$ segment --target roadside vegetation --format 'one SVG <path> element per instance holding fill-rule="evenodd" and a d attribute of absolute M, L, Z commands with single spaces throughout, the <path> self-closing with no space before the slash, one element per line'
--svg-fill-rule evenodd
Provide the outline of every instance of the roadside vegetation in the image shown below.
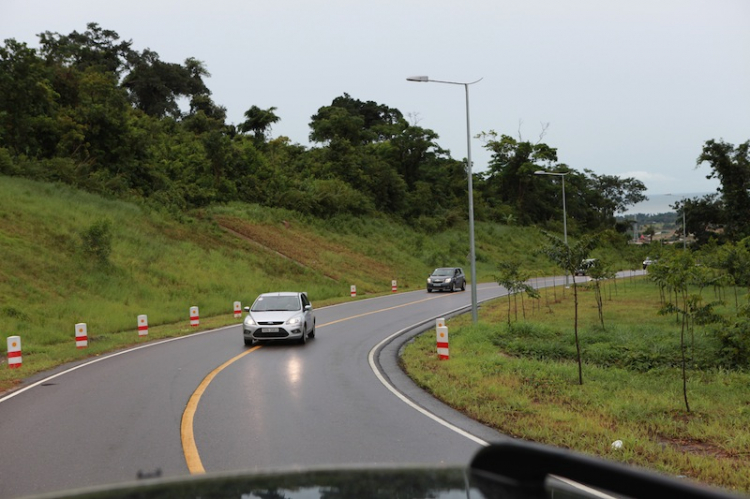
<path fill-rule="evenodd" d="M 56 183 L 46 183 L 11 177 L 0 178 L 0 391 L 35 373 L 74 360 L 143 342 L 137 335 L 137 315 L 148 315 L 149 339 L 181 335 L 212 327 L 238 323 L 231 312 L 234 300 L 248 306 L 259 293 L 275 290 L 306 290 L 316 306 L 390 293 L 392 280 L 396 280 L 400 291 L 422 289 L 427 275 L 438 265 L 465 265 L 468 248 L 465 225 L 428 235 L 384 218 L 339 216 L 324 220 L 291 211 L 238 203 L 190 211 L 177 217 L 145 205 L 103 197 Z M 479 222 L 476 227 L 479 280 L 492 281 L 493 262 L 505 255 L 530 255 L 543 239 L 535 229 Z M 6 368 L 6 337 L 21 336 L 23 361 L 22 369 Z M 75 323 L 88 323 L 89 348 L 77 350 L 73 341 Z M 537 275 L 549 275 L 557 271 L 544 257 L 524 258 Z M 189 327 L 190 306 L 200 307 L 201 327 Z M 350 285 L 357 285 L 357 298 L 350 298 Z"/>
<path fill-rule="evenodd" d="M 682 320 L 678 312 L 665 313 L 665 296 L 651 276 L 601 282 L 606 327 L 602 326 L 593 284 L 579 285 L 579 330 L 584 384 L 580 384 L 573 328 L 575 309 L 572 290 L 542 288 L 539 300 L 526 300 L 525 321 L 509 311 L 507 297 L 482 305 L 477 325 L 466 315 L 448 320 L 451 359 L 441 361 L 437 358 L 434 331 L 425 332 L 404 349 L 402 361 L 404 368 L 419 385 L 458 410 L 504 433 L 515 437 L 576 450 L 739 491 L 750 492 L 750 329 L 743 308 L 735 308 L 733 289 L 703 288 L 704 298 L 717 303 L 712 311 L 719 317 L 713 324 L 696 324 L 687 342 L 687 392 L 690 398 L 690 411 L 685 408 L 682 371 Z M 748 304 L 747 290 L 740 288 L 738 302 Z M 624 442 L 621 450 L 611 447 L 615 439 Z M 691 286 L 689 292 L 697 295 L 701 289 Z"/>
<path fill-rule="evenodd" d="M 226 109 L 212 100 L 206 63 L 190 57 L 182 63 L 165 62 L 151 49 L 136 50 L 132 42 L 91 22 L 83 33 L 40 33 L 38 49 L 8 38 L 0 47 L 0 338 L 22 336 L 23 368 L 7 369 L 5 341 L 0 344 L 0 392 L 35 374 L 72 361 L 137 344 L 137 315 L 148 314 L 150 341 L 240 322 L 233 317 L 233 302 L 248 304 L 260 293 L 280 289 L 307 291 L 315 306 L 389 293 L 393 279 L 401 290 L 423 289 L 425 277 L 437 266 L 469 266 L 467 163 L 440 146 L 438 134 L 390 106 L 344 94 L 321 106 L 309 122 L 311 147 L 272 135 L 276 108 L 247 107 L 242 124 L 228 123 Z M 661 246 L 654 227 L 645 227 L 642 246 L 628 244 L 635 220 L 615 217 L 645 198 L 645 185 L 636 179 L 579 171 L 559 161 L 557 149 L 543 142 L 547 124 L 535 142 L 489 130 L 478 135 L 492 159 L 473 179 L 477 280 L 504 284 L 516 294 L 482 307 L 482 321 L 476 326 L 461 318 L 451 320 L 451 361 L 437 363 L 428 334 L 406 350 L 405 365 L 421 385 L 466 413 L 512 435 L 594 453 L 748 491 L 748 359 L 750 348 L 747 302 L 750 231 L 750 141 L 736 145 L 706 140 L 695 165 L 707 164 L 722 188 L 715 195 L 677 201 L 674 239 L 692 247 Z M 525 285 L 528 276 L 572 275 L 586 258 L 600 262 L 589 271 L 596 278 L 593 287 L 536 291 Z M 645 256 L 660 260 L 650 270 L 651 280 L 610 281 L 613 271 L 640 269 Z M 80 321 L 88 324 L 89 348 L 75 349 L 73 328 Z M 200 307 L 201 327 L 188 326 L 190 306 Z M 539 171 L 563 177 L 570 193 L 564 202 L 560 183 Z M 617 438 L 626 443 L 620 453 L 610 452 L 609 443 Z M 357 298 L 348 296 L 351 284 L 357 287 Z"/>
<path fill-rule="evenodd" d="M 311 147 L 294 143 L 287 137 L 273 137 L 273 125 L 283 120 L 274 106 L 263 110 L 248 100 L 242 123 L 227 122 L 227 109 L 214 101 L 209 86 L 208 63 L 190 57 L 181 63 L 163 61 L 150 47 L 138 51 L 133 40 L 121 39 L 118 33 L 90 22 L 83 32 L 39 34 L 38 48 L 8 38 L 0 46 L 0 174 L 68 184 L 82 190 L 154 206 L 182 216 L 186 211 L 234 201 L 284 209 L 323 219 L 338 217 L 384 217 L 425 233 L 438 233 L 465 224 L 468 199 L 465 160 L 440 146 L 439 135 L 391 106 L 344 93 L 321 105 L 309 121 Z M 542 142 L 546 124 L 537 142 L 488 131 L 481 134 L 483 145 L 493 154 L 489 165 L 473 182 L 476 220 L 513 225 L 546 225 L 559 232 L 562 195 L 559 183 L 534 175 L 537 170 L 564 172 L 570 191 L 577 194 L 568 200 L 569 231 L 614 229 L 624 232 L 628 224 L 615 224 L 615 214 L 644 199 L 645 184 L 635 179 L 577 170 L 559 162 L 557 149 Z"/>

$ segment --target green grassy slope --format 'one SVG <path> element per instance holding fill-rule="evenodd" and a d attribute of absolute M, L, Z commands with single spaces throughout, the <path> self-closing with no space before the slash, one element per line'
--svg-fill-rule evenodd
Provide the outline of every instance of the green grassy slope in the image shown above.
<path fill-rule="evenodd" d="M 23 347 L 23 368 L 18 371 L 0 367 L 0 389 L 30 374 L 70 360 L 137 343 L 136 316 L 147 313 L 151 338 L 185 334 L 196 330 L 187 326 L 189 306 L 199 306 L 203 327 L 236 322 L 231 313 L 233 301 L 249 304 L 261 291 L 282 290 L 306 290 L 316 305 L 347 300 L 351 283 L 357 285 L 358 297 L 390 292 L 391 281 L 396 278 L 400 291 L 422 289 L 426 275 L 437 265 L 463 265 L 468 273 L 468 242 L 466 226 L 453 228 L 430 236 L 383 219 L 338 218 L 321 221 L 292 212 L 238 204 L 202 210 L 178 220 L 131 203 L 110 199 L 58 185 L 0 176 L 0 362 L 5 363 L 7 336 L 20 335 Z M 491 281 L 497 262 L 509 257 L 526 259 L 535 273 L 548 274 L 556 271 L 543 257 L 528 256 L 544 241 L 535 229 L 480 224 L 476 226 L 478 281 Z M 87 252 L 83 237 L 96 223 L 110 223 L 111 253 L 104 264 Z M 90 344 L 87 350 L 76 350 L 73 341 L 75 323 L 87 322 Z"/>

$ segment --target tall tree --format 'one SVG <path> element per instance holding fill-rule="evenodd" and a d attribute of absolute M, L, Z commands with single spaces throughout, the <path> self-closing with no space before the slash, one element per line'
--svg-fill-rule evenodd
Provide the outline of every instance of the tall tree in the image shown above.
<path fill-rule="evenodd" d="M 698 166 L 705 162 L 713 169 L 707 178 L 716 178 L 721 182 L 721 186 L 718 190 L 722 195 L 725 219 L 725 231 L 731 240 L 738 240 L 750 235 L 750 141 L 745 142 L 736 147 L 723 141 L 716 141 L 712 139 L 706 142 L 697 161 Z"/>
<path fill-rule="evenodd" d="M 643 193 L 646 189 L 645 185 L 640 181 L 632 177 L 622 178 L 612 175 L 599 175 L 588 169 L 584 169 L 588 182 L 589 200 L 590 204 L 596 211 L 602 225 L 612 225 L 614 221 L 614 215 L 625 212 L 629 207 L 648 199 Z"/>
<path fill-rule="evenodd" d="M 353 98 L 347 93 L 334 99 L 330 106 L 321 107 L 316 114 L 311 117 L 311 126 L 310 141 L 327 143 L 337 139 L 347 141 L 353 145 L 362 145 L 373 142 L 389 140 L 400 130 L 398 126 L 403 119 L 402 113 L 396 109 L 370 101 L 364 102 Z"/>
<path fill-rule="evenodd" d="M 534 171 L 555 167 L 557 160 L 557 150 L 541 142 L 535 143 L 515 139 L 507 135 L 501 135 L 499 140 L 495 131 L 481 133 L 480 135 L 486 142 L 484 147 L 492 152 L 488 170 L 484 176 L 485 199 L 496 206 L 500 203 L 509 205 L 514 209 L 516 217 L 523 223 L 539 222 L 549 217 L 551 207 L 547 201 L 547 191 L 552 192 L 548 183 L 535 182 Z"/>
<path fill-rule="evenodd" d="M 98 71 L 112 73 L 118 78 L 126 68 L 129 59 L 134 53 L 131 47 L 133 41 L 119 41 L 120 37 L 116 31 L 102 29 L 97 23 L 89 23 L 86 30 L 82 33 L 75 31 L 67 35 L 62 35 L 47 31 L 39 35 L 40 41 L 40 52 L 47 62 L 73 68 L 82 72 L 89 68 L 94 68 Z"/>
<path fill-rule="evenodd" d="M 58 105 L 57 100 L 59 95 L 55 90 L 51 81 L 52 73 L 35 51 L 24 43 L 10 39 L 5 41 L 5 46 L 0 46 L 0 147 L 7 147 L 15 154 L 21 154 L 31 157 L 49 157 L 53 155 L 55 144 L 57 140 L 54 119 Z"/>
<path fill-rule="evenodd" d="M 275 114 L 277 107 L 271 107 L 265 110 L 261 109 L 258 106 L 254 105 L 244 113 L 246 120 L 238 126 L 239 131 L 243 133 L 253 133 L 257 143 L 265 142 L 270 131 L 272 125 L 280 121 L 280 117 Z"/>
<path fill-rule="evenodd" d="M 191 98 L 197 95 L 211 95 L 202 78 L 208 74 L 200 62 L 192 58 L 186 59 L 186 66 L 174 63 L 167 63 L 160 60 L 157 52 L 146 49 L 140 54 L 131 55 L 132 70 L 123 80 L 122 84 L 130 93 L 131 99 L 137 108 L 149 115 L 160 118 L 167 116 L 179 119 L 182 115 L 178 102 L 181 97 Z"/>
<path fill-rule="evenodd" d="M 597 236 L 585 235 L 571 246 L 558 237 L 543 230 L 542 234 L 547 238 L 549 244 L 543 247 L 540 252 L 545 255 L 554 263 L 572 278 L 572 285 L 574 297 L 574 332 L 577 357 L 579 384 L 583 385 L 582 368 L 582 361 L 581 350 L 578 331 L 578 294 L 575 276 L 577 271 L 582 265 L 598 242 Z"/>
<path fill-rule="evenodd" d="M 79 90 L 78 105 L 64 107 L 60 110 L 59 127 L 64 134 L 58 146 L 59 155 L 70 157 L 80 162 L 94 163 L 116 175 L 121 174 L 136 152 L 129 140 L 130 131 L 128 122 L 131 111 L 125 91 L 117 86 L 113 73 L 97 71 L 93 68 L 87 68 L 83 73 L 78 75 L 78 85 Z M 148 177 L 134 180 L 148 182 Z"/>
<path fill-rule="evenodd" d="M 421 178 L 424 167 L 434 167 L 434 163 L 437 158 L 446 153 L 437 145 L 438 134 L 431 130 L 409 125 L 403 120 L 398 127 L 398 132 L 390 139 L 386 158 L 399 172 L 410 189 L 414 189 L 415 183 Z"/>
<path fill-rule="evenodd" d="M 722 198 L 715 193 L 706 195 L 701 198 L 683 199 L 670 206 L 678 213 L 675 222 L 679 233 L 686 232 L 681 235 L 685 238 L 691 233 L 695 239 L 697 246 L 703 246 L 712 238 L 724 240 L 733 238 L 729 233 L 725 233 L 719 229 L 726 226 L 728 214 Z M 683 219 L 685 223 L 683 228 Z"/>

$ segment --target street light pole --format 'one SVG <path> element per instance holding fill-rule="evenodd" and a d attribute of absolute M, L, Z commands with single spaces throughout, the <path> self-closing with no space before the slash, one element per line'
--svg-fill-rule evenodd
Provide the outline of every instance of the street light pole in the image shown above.
<path fill-rule="evenodd" d="M 683 232 L 683 249 L 686 250 L 687 239 L 686 218 L 686 207 L 685 202 L 686 198 L 683 197 L 680 201 L 681 203 L 682 218 Z M 670 194 L 665 194 L 668 196 L 672 196 L 671 192 Z"/>
<path fill-rule="evenodd" d="M 686 209 L 685 204 L 683 199 L 682 211 L 683 225 L 683 249 L 686 250 L 687 235 L 686 224 Z"/>
<path fill-rule="evenodd" d="M 561 177 L 562 183 L 562 197 L 563 211 L 564 233 L 564 242 L 566 246 L 568 246 L 567 231 L 567 215 L 566 210 L 565 187 L 565 177 L 568 173 L 562 173 L 550 172 L 539 170 L 533 173 L 537 175 L 548 175 L 557 176 Z M 565 278 L 565 284 L 567 288 L 569 285 L 569 277 L 566 271 Z"/>
<path fill-rule="evenodd" d="M 471 298 L 472 318 L 474 323 L 478 323 L 477 289 L 476 278 L 476 264 L 474 228 L 473 186 L 472 171 L 471 148 L 470 118 L 469 105 L 469 86 L 482 80 L 482 78 L 472 82 L 456 82 L 450 81 L 432 80 L 425 76 L 408 77 L 406 81 L 419 82 L 431 82 L 458 85 L 463 85 L 465 89 L 466 103 L 467 157 L 468 192 L 469 214 L 469 231 L 470 253 L 471 281 Z"/>

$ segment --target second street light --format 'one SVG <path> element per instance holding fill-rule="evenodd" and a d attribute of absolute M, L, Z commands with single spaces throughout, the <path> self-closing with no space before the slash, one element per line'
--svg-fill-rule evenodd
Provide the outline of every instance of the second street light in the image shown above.
<path fill-rule="evenodd" d="M 686 199 L 684 196 L 679 202 L 681 204 L 680 209 L 682 213 L 682 223 L 683 227 L 682 229 L 683 235 L 682 233 L 683 239 L 683 249 L 687 249 L 687 239 L 686 216 L 686 207 L 685 203 Z M 670 194 L 666 194 L 666 196 L 672 196 L 671 192 Z"/>
<path fill-rule="evenodd" d="M 474 243 L 474 221 L 472 171 L 471 148 L 470 120 L 469 105 L 469 85 L 479 82 L 482 78 L 472 82 L 461 82 L 434 80 L 429 79 L 427 76 L 416 76 L 407 78 L 407 81 L 418 82 L 431 82 L 457 85 L 461 85 L 465 86 L 466 104 L 467 158 L 468 192 L 469 214 L 469 229 L 471 278 L 471 296 L 472 318 L 474 323 L 478 323 L 477 298 L 476 271 L 475 241 Z"/>
<path fill-rule="evenodd" d="M 562 183 L 562 199 L 563 211 L 564 233 L 564 242 L 566 246 L 568 246 L 567 233 L 567 215 L 566 211 L 565 188 L 565 177 L 566 173 L 549 172 L 541 170 L 533 172 L 537 175 L 543 175 L 560 176 Z M 567 288 L 569 285 L 568 275 L 566 271 L 565 278 L 565 284 Z"/>

